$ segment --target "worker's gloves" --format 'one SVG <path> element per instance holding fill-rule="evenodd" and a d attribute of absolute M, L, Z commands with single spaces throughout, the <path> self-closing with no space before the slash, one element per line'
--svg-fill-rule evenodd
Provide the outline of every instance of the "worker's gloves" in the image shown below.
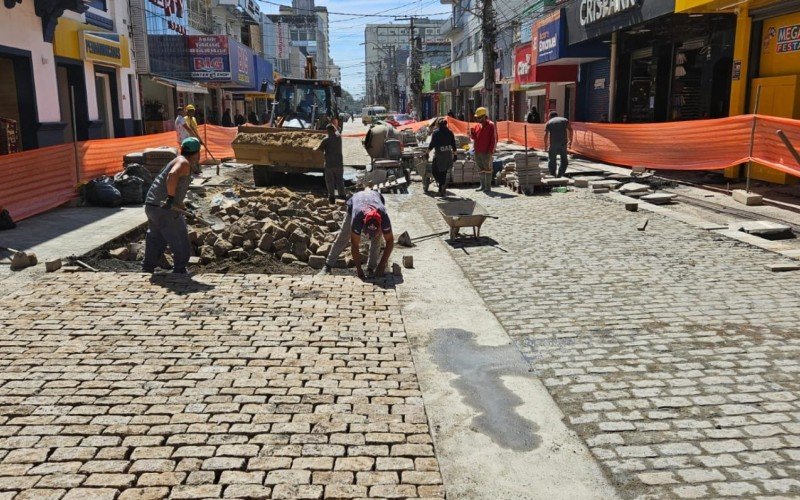
<path fill-rule="evenodd" d="M 175 201 L 173 196 L 168 196 L 165 202 L 163 202 L 162 207 L 163 208 L 168 209 L 172 209 L 173 207 L 174 201 Z"/>

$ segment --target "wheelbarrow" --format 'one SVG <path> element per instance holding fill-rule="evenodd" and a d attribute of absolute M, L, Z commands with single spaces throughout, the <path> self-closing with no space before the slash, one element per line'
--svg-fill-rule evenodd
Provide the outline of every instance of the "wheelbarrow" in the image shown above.
<path fill-rule="evenodd" d="M 472 200 L 460 200 L 458 201 L 439 203 L 437 206 L 443 218 L 450 228 L 449 234 L 451 239 L 458 238 L 460 228 L 465 227 L 471 227 L 473 231 L 473 238 L 480 238 L 480 228 L 487 218 L 493 218 L 483 206 Z"/>

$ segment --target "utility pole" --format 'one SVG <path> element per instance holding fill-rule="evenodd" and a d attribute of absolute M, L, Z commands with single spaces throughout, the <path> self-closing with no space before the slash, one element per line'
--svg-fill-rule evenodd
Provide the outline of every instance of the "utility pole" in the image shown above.
<path fill-rule="evenodd" d="M 488 110 L 490 119 L 495 119 L 494 98 L 495 85 L 494 76 L 495 55 L 494 50 L 496 39 L 496 23 L 492 0 L 483 0 L 482 11 L 483 50 L 484 82 L 485 106 Z"/>
<path fill-rule="evenodd" d="M 419 52 L 421 48 L 421 37 L 415 37 L 414 24 L 415 16 L 397 17 L 396 20 L 409 20 L 410 24 L 410 56 L 411 62 L 410 66 L 409 85 L 411 91 L 413 107 L 418 119 L 421 117 L 421 93 L 423 88 L 423 84 L 421 74 L 421 65 Z"/>

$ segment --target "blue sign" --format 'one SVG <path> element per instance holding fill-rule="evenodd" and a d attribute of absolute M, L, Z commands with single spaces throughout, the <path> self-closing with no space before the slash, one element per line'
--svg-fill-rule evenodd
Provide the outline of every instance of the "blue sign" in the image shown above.
<path fill-rule="evenodd" d="M 538 28 L 537 36 L 538 47 L 537 64 L 540 64 L 556 60 L 560 58 L 560 49 L 562 44 L 561 35 L 561 19 L 559 18 Z"/>
<path fill-rule="evenodd" d="M 274 93 L 273 67 L 271 62 L 265 60 L 258 55 L 254 55 L 255 79 L 254 90 L 261 92 Z"/>

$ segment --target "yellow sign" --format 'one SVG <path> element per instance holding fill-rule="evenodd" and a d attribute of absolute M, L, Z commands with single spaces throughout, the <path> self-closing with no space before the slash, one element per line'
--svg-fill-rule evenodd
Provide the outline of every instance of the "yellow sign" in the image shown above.
<path fill-rule="evenodd" d="M 82 59 L 90 61 L 119 66 L 123 66 L 121 35 L 110 33 L 80 31 L 79 36 Z"/>
<path fill-rule="evenodd" d="M 81 59 L 102 64 L 124 67 L 130 67 L 129 41 L 125 35 L 100 31 L 87 31 L 91 26 L 66 18 L 60 18 L 57 25 L 53 45 L 55 55 L 62 57 L 79 60 Z"/>
<path fill-rule="evenodd" d="M 758 76 L 763 77 L 794 75 L 800 73 L 800 12 L 764 20 L 763 24 L 762 37 L 760 41 L 761 53 L 760 71 Z"/>

